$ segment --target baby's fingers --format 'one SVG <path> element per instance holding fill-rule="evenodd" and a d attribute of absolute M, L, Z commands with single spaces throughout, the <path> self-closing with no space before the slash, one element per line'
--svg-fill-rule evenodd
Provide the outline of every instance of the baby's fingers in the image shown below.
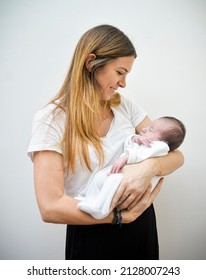
<path fill-rule="evenodd" d="M 151 145 L 152 141 L 150 139 L 146 138 L 145 138 L 142 143 L 147 146 L 150 147 L 151 147 Z"/>

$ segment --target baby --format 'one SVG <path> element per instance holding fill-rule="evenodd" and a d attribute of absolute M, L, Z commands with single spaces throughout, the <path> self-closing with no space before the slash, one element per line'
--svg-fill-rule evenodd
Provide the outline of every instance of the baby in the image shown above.
<path fill-rule="evenodd" d="M 116 160 L 112 166 L 105 167 L 97 172 L 88 183 L 86 193 L 84 197 L 77 197 L 77 199 L 81 200 L 78 204 L 78 208 L 83 211 L 88 213 L 97 219 L 101 219 L 107 216 L 109 213 L 110 206 L 115 193 L 121 183 L 123 176 L 120 172 L 123 167 L 127 164 L 132 164 L 140 162 L 148 158 L 153 157 L 163 156 L 179 147 L 184 140 L 186 132 L 184 124 L 179 120 L 173 117 L 162 117 L 155 120 L 147 127 L 142 129 L 139 135 L 136 134 L 132 135 L 125 140 L 124 147 L 124 153 L 120 158 Z M 159 179 L 160 178 L 155 177 L 156 180 L 152 182 L 153 188 Z"/>

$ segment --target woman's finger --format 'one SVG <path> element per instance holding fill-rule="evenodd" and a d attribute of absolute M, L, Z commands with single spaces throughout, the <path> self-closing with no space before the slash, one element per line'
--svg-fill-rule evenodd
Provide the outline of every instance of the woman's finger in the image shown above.
<path fill-rule="evenodd" d="M 137 204 L 141 197 L 137 196 L 139 197 L 137 197 L 128 205 L 127 209 L 129 210 L 135 206 Z M 149 188 L 151 193 L 151 191 L 152 185 L 150 184 L 147 189 L 146 191 L 148 191 Z"/>
<path fill-rule="evenodd" d="M 137 196 L 134 194 L 126 194 L 126 192 L 125 192 L 121 199 L 118 203 L 117 205 L 119 210 L 126 209 L 130 208 L 129 207 L 129 205 L 134 204 L 134 206 L 137 202 L 141 197 L 142 196 Z"/>
<path fill-rule="evenodd" d="M 163 178 L 160 178 L 158 182 L 155 187 L 154 187 L 152 192 L 150 191 L 151 194 L 150 199 L 152 201 L 151 204 L 159 192 L 163 183 Z M 139 200 L 139 198 L 135 198 L 134 202 L 133 200 L 132 203 L 129 205 L 128 205 L 127 209 L 129 210 L 135 206 Z M 151 183 L 149 187 L 152 189 L 152 185 Z"/>

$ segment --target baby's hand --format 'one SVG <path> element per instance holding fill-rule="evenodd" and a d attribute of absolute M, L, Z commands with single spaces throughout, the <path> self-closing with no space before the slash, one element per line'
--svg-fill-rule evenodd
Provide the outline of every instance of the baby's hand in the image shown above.
<path fill-rule="evenodd" d="M 114 174 L 115 173 L 119 173 L 122 168 L 127 164 L 128 159 L 128 155 L 127 154 L 121 157 L 117 160 L 116 160 L 111 169 L 108 175 Z"/>
<path fill-rule="evenodd" d="M 144 136 L 140 135 L 137 135 L 133 136 L 131 140 L 133 141 L 131 142 L 137 143 L 141 145 L 141 144 L 145 145 L 149 147 L 151 147 L 152 140 L 151 140 L 148 138 Z"/>

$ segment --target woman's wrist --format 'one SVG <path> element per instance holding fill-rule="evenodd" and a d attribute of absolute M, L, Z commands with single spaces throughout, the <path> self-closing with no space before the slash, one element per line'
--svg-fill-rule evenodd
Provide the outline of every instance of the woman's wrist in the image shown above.
<path fill-rule="evenodd" d="M 149 165 L 149 167 L 154 176 L 161 176 L 162 170 L 160 161 L 158 157 L 154 157 L 156 158 L 151 158 L 147 160 Z"/>
<path fill-rule="evenodd" d="M 165 176 L 170 174 L 182 166 L 184 162 L 184 158 L 183 154 L 179 150 L 175 150 L 175 151 L 170 152 L 166 155 L 161 157 L 152 158 L 149 160 L 153 161 L 154 167 L 153 167 L 156 173 L 155 172 L 155 176 Z"/>
<path fill-rule="evenodd" d="M 100 220 L 96 220 L 96 223 L 108 224 L 112 224 L 113 216 L 113 211 L 111 211 L 108 216 L 101 220 L 101 223 Z"/>
<path fill-rule="evenodd" d="M 118 208 L 114 208 L 113 211 L 113 215 L 112 224 L 117 224 L 121 226 L 122 224 L 122 211 L 117 209 Z"/>
<path fill-rule="evenodd" d="M 147 176 L 151 179 L 156 176 L 161 176 L 161 172 L 162 172 L 160 163 L 159 158 L 155 157 L 157 158 L 150 158 L 143 161 L 137 164 L 140 165 L 141 165 L 141 173 L 145 175 L 143 176 Z M 139 166 L 136 167 L 139 169 Z"/>

